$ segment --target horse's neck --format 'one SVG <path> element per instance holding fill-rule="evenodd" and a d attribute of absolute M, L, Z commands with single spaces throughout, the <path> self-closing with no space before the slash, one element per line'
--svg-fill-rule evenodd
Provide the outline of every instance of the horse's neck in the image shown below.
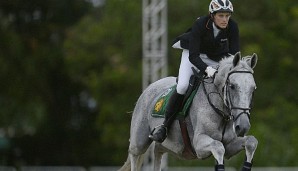
<path fill-rule="evenodd" d="M 205 88 L 205 92 L 204 90 L 200 90 L 203 91 L 205 96 L 206 96 L 206 100 L 208 101 L 209 106 L 213 108 L 214 107 L 219 108 L 217 109 L 224 111 L 225 113 L 226 107 L 224 102 L 224 98 L 222 92 L 223 91 L 220 91 L 218 87 L 214 84 L 213 79 L 211 82 L 209 78 L 209 82 L 205 82 L 203 86 L 200 87 L 202 87 L 204 86 Z M 204 89 L 204 88 L 200 88 L 203 89 Z"/>
<path fill-rule="evenodd" d="M 205 81 L 207 82 L 201 84 L 199 89 L 194 99 L 193 104 L 190 110 L 190 119 L 194 130 L 195 129 L 200 129 L 205 126 L 219 127 L 218 126 L 218 124 L 221 124 L 222 118 L 218 113 L 216 113 L 210 104 L 208 100 L 208 93 L 209 95 L 210 101 L 214 106 L 219 108 L 221 110 L 225 109 L 224 108 L 224 103 L 222 98 L 218 91 L 217 87 L 213 84 L 212 79 L 209 79 Z M 202 84 L 204 84 L 205 88 L 206 88 L 206 92 L 205 92 Z"/>

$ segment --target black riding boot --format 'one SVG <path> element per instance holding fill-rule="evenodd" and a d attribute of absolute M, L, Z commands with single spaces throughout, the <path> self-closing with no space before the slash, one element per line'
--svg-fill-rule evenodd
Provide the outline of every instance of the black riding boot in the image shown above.
<path fill-rule="evenodd" d="M 179 111 L 182 105 L 183 99 L 184 99 L 184 95 L 178 94 L 177 91 L 174 91 L 170 98 L 168 103 L 166 107 L 165 115 L 165 119 L 163 123 L 159 128 L 153 135 L 149 135 L 149 138 L 160 143 L 162 143 L 165 139 L 167 136 L 167 129 L 169 129 L 176 115 Z"/>

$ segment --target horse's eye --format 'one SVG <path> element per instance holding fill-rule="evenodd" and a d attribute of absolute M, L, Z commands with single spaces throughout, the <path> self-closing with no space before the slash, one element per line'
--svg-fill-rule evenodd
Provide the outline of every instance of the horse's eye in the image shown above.
<path fill-rule="evenodd" d="M 233 91 L 235 89 L 235 85 L 231 84 L 229 86 Z"/>

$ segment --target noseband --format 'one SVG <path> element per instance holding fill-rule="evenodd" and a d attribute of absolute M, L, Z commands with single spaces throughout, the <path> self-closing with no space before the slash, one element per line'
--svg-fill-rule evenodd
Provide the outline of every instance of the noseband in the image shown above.
<path fill-rule="evenodd" d="M 234 106 L 231 101 L 231 94 L 229 90 L 231 89 L 230 86 L 230 81 L 229 77 L 233 74 L 238 73 L 244 73 L 253 74 L 252 72 L 248 71 L 233 71 L 228 74 L 227 79 L 222 91 L 223 91 L 225 104 L 228 108 L 229 110 L 229 114 L 231 119 L 233 118 L 234 123 L 242 114 L 246 114 L 249 119 L 250 119 L 250 113 L 252 101 L 252 97 L 251 100 L 249 107 L 247 108 L 242 107 Z M 242 110 L 242 112 L 241 112 L 234 117 L 231 113 L 232 110 Z"/>

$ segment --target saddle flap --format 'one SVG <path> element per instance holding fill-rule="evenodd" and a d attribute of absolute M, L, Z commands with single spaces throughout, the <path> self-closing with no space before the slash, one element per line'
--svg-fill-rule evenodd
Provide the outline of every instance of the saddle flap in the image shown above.
<path fill-rule="evenodd" d="M 194 75 L 193 75 L 190 80 L 188 89 L 186 93 L 183 101 L 183 105 L 180 112 L 177 115 L 176 113 L 176 118 L 184 118 L 187 116 L 189 108 L 197 91 L 200 84 L 200 79 Z M 168 89 L 160 96 L 155 104 L 151 115 L 154 117 L 160 117 L 164 118 L 165 113 L 165 109 L 170 97 L 175 90 L 176 92 L 176 84 Z"/>

